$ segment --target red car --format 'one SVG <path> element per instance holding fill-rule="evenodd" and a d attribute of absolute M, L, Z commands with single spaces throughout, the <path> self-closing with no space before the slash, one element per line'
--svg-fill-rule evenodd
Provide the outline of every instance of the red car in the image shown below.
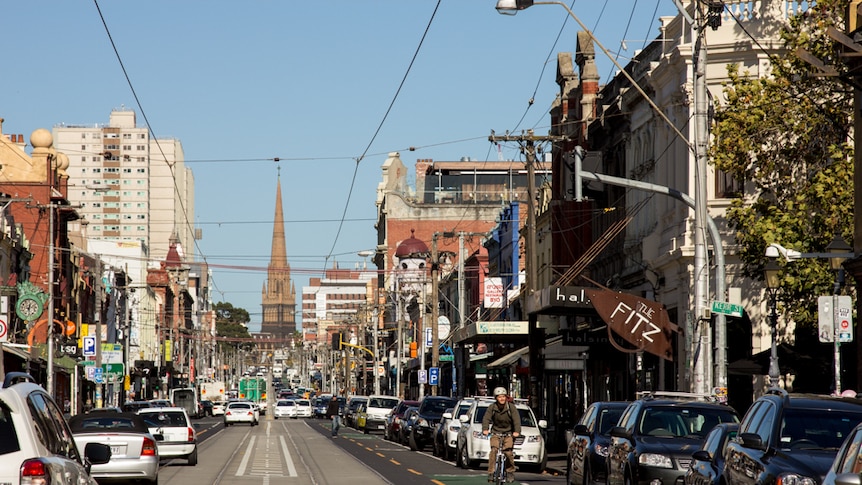
<path fill-rule="evenodd" d="M 408 408 L 418 406 L 418 401 L 412 400 L 402 400 L 387 417 L 384 427 L 384 438 L 388 440 L 399 441 L 401 421 Z"/>

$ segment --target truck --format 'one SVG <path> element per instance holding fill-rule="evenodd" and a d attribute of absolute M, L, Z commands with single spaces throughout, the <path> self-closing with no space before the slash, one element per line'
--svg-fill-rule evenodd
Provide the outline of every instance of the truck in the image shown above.
<path fill-rule="evenodd" d="M 200 399 L 215 402 L 225 401 L 225 384 L 221 381 L 210 381 L 208 382 L 201 382 L 199 386 L 200 388 Z"/>
<path fill-rule="evenodd" d="M 170 399 L 174 406 L 183 408 L 190 417 L 197 418 L 201 416 L 201 408 L 198 400 L 196 388 L 175 388 L 170 391 Z"/>
<path fill-rule="evenodd" d="M 244 377 L 240 379 L 239 386 L 239 399 L 251 401 L 255 403 L 259 406 L 261 414 L 266 414 L 266 401 L 267 383 L 265 377 Z"/>

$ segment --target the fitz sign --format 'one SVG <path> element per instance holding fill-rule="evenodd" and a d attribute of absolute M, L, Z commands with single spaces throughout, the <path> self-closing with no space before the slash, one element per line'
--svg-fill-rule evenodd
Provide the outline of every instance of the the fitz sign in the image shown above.
<path fill-rule="evenodd" d="M 678 326 L 670 322 L 666 309 L 659 303 L 632 295 L 610 291 L 592 289 L 587 291 L 591 301 L 598 314 L 608 325 L 611 330 L 636 348 L 631 350 L 643 350 L 668 360 L 672 360 L 672 335 L 679 332 Z"/>

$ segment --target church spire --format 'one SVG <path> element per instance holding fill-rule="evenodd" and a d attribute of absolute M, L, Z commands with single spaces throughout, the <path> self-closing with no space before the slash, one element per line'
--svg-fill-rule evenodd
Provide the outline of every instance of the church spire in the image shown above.
<path fill-rule="evenodd" d="M 288 268 L 286 252 L 286 247 L 284 227 L 284 222 L 280 179 L 280 169 L 277 183 L 276 200 L 273 228 L 271 253 L 270 268 Z"/>

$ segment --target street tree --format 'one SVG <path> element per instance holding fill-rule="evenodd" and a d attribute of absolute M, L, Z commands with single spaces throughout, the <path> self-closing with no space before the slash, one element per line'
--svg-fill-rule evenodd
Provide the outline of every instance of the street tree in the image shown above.
<path fill-rule="evenodd" d="M 220 345 L 224 350 L 231 349 L 238 349 L 251 350 L 255 347 L 246 325 L 250 320 L 248 312 L 244 309 L 240 307 L 234 307 L 230 302 L 218 302 L 214 304 L 214 309 L 216 316 L 216 330 L 217 336 L 221 338 Z"/>
<path fill-rule="evenodd" d="M 772 242 L 803 252 L 823 252 L 836 233 L 852 245 L 853 192 L 852 89 L 845 76 L 824 76 L 794 53 L 801 48 L 843 73 L 847 71 L 837 45 L 826 33 L 830 26 L 843 32 L 847 0 L 820 0 L 805 13 L 793 17 L 780 33 L 785 49 L 780 55 L 771 55 L 771 77 L 758 77 L 733 65 L 728 67 L 729 82 L 725 83 L 724 98 L 715 111 L 710 157 L 716 168 L 740 182 L 744 188 L 727 210 L 727 222 L 734 231 L 746 276 L 763 279 L 766 247 Z M 834 279 L 828 260 L 803 259 L 790 263 L 777 261 L 782 266 L 781 305 L 797 324 L 797 337 L 812 335 L 817 326 L 817 296 L 831 293 Z"/>

